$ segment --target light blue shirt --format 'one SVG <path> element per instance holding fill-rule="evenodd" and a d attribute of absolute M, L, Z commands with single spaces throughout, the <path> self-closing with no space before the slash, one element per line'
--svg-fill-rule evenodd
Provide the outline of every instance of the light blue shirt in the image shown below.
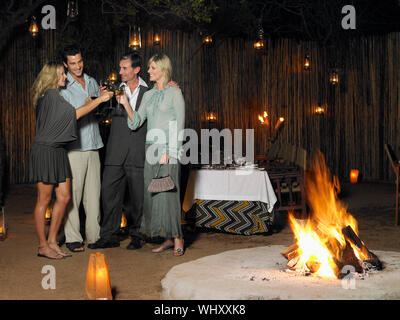
<path fill-rule="evenodd" d="M 97 119 L 95 117 L 92 110 L 92 112 L 86 115 L 78 120 L 78 139 L 67 146 L 69 150 L 87 151 L 101 149 L 104 145 L 100 133 Z M 85 83 L 85 89 L 83 89 L 82 85 L 78 82 L 68 73 L 67 76 L 67 85 L 65 89 L 60 90 L 61 94 L 73 107 L 78 108 L 85 104 L 85 101 L 88 96 L 97 97 L 100 95 L 99 87 L 95 79 L 85 74 L 83 75 Z"/>

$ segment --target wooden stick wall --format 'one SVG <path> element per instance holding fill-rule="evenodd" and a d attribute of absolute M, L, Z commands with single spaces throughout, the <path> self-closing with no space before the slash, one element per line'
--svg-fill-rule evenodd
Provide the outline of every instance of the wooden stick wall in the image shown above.
<path fill-rule="evenodd" d="M 260 124 L 257 116 L 267 110 L 274 125 L 279 116 L 284 116 L 286 120 L 278 138 L 282 142 L 292 143 L 303 147 L 310 153 L 319 148 L 324 154 L 329 168 L 344 181 L 348 180 L 350 168 L 360 169 L 361 178 L 365 180 L 393 180 L 393 173 L 384 151 L 384 144 L 389 142 L 396 151 L 400 152 L 400 61 L 400 33 L 392 33 L 385 36 L 373 36 L 354 39 L 339 44 L 335 47 L 320 47 L 314 43 L 283 39 L 266 42 L 266 51 L 262 54 L 254 49 L 251 42 L 238 39 L 215 39 L 211 46 L 203 45 L 198 35 L 173 31 L 161 31 L 161 46 L 152 47 L 152 30 L 143 34 L 143 44 L 142 53 L 145 61 L 141 75 L 147 82 L 147 59 L 157 51 L 165 52 L 173 62 L 173 79 L 178 82 L 183 91 L 186 104 L 186 126 L 198 131 L 203 128 L 255 129 L 255 154 L 264 154 L 267 150 L 267 129 Z M 56 50 L 56 35 L 51 31 L 43 32 L 41 42 L 34 42 L 28 35 L 11 43 L 1 58 L 0 67 L 0 113 L 1 133 L 6 144 L 9 183 L 28 183 L 29 153 L 34 134 L 35 118 L 29 95 L 29 89 L 44 62 Z M 120 56 L 128 50 L 126 38 L 120 40 L 113 57 L 104 57 L 104 68 L 91 74 L 98 80 L 105 77 L 104 71 L 117 70 Z M 329 73 L 334 66 L 339 72 L 339 84 L 333 87 L 329 82 Z M 217 124 L 207 123 L 206 116 L 209 111 L 217 115 Z M 306 53 L 311 57 L 311 71 L 305 71 L 303 66 Z M 325 107 L 325 114 L 315 114 L 314 110 L 318 103 Z"/>

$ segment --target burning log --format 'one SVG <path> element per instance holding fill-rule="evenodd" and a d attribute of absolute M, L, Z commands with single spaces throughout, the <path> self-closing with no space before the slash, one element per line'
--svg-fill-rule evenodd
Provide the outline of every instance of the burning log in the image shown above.
<path fill-rule="evenodd" d="M 382 263 L 376 255 L 370 251 L 368 249 L 364 243 L 356 234 L 351 227 L 352 226 L 348 226 L 344 228 L 343 227 L 342 232 L 346 240 L 347 241 L 357 248 L 358 251 L 361 252 L 361 263 L 373 265 L 371 266 L 375 268 L 378 270 L 382 270 Z"/>
<path fill-rule="evenodd" d="M 289 247 L 280 253 L 286 258 L 287 259 L 288 259 L 288 255 L 293 251 L 298 249 L 298 245 L 299 244 L 295 243 L 293 244 Z"/>

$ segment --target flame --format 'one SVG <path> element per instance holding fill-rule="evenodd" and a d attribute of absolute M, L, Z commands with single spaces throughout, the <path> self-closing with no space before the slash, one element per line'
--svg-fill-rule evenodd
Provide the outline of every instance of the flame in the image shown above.
<path fill-rule="evenodd" d="M 296 270 L 311 271 L 310 267 L 319 269 L 312 274 L 324 277 L 335 277 L 338 273 L 337 266 L 334 260 L 339 257 L 341 252 L 347 245 L 351 245 L 345 238 L 342 232 L 343 228 L 350 226 L 358 236 L 358 225 L 356 220 L 351 214 L 346 211 L 346 207 L 337 197 L 337 193 L 340 187 L 337 177 L 333 177 L 325 164 L 323 155 L 319 153 L 311 164 L 311 169 L 306 178 L 306 189 L 307 199 L 310 209 L 310 214 L 307 220 L 303 224 L 294 218 L 293 213 L 289 213 L 289 221 L 298 245 L 299 260 L 295 268 Z M 352 246 L 355 256 L 361 260 L 366 258 L 367 254 L 362 252 L 356 247 Z"/>

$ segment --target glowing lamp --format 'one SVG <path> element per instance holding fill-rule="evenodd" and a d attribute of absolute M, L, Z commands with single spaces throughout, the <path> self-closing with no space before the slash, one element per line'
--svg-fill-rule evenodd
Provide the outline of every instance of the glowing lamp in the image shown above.
<path fill-rule="evenodd" d="M 275 130 L 278 130 L 279 128 L 285 120 L 284 117 L 280 117 L 277 121 L 275 126 Z"/>
<path fill-rule="evenodd" d="M 6 227 L 5 214 L 4 207 L 1 207 L 0 222 L 0 241 L 1 241 L 5 240 L 6 236 Z"/>
<path fill-rule="evenodd" d="M 117 81 L 118 77 L 116 71 L 112 71 L 108 76 L 108 80 L 113 83 L 116 81 Z"/>
<path fill-rule="evenodd" d="M 153 44 L 155 45 L 159 45 L 161 40 L 159 34 L 157 33 L 155 33 L 153 39 Z"/>
<path fill-rule="evenodd" d="M 323 107 L 319 105 L 315 108 L 315 111 L 314 109 L 315 114 L 324 114 L 325 112 L 325 111 L 324 107 Z"/>
<path fill-rule="evenodd" d="M 205 44 L 211 44 L 213 41 L 212 37 L 210 35 L 206 35 L 203 39 L 202 42 Z"/>
<path fill-rule="evenodd" d="M 254 43 L 253 47 L 255 48 L 253 49 L 259 50 L 264 48 L 264 41 L 262 40 L 258 40 L 258 41 Z"/>
<path fill-rule="evenodd" d="M 124 213 L 122 213 L 120 228 L 123 229 L 127 226 L 127 221 L 126 217 Z"/>
<path fill-rule="evenodd" d="M 216 121 L 217 119 L 216 115 L 214 113 L 210 112 L 207 116 L 207 117 L 206 119 L 211 122 Z"/>
<path fill-rule="evenodd" d="M 334 85 L 338 84 L 339 80 L 338 75 L 336 71 L 333 71 L 330 76 L 330 82 L 333 86 Z"/>
<path fill-rule="evenodd" d="M 268 125 L 269 123 L 267 110 L 266 112 L 265 110 L 262 116 L 260 115 L 259 114 L 258 118 L 261 124 L 263 124 Z"/>
<path fill-rule="evenodd" d="M 32 17 L 30 26 L 29 27 L 29 31 L 32 36 L 35 37 L 37 36 L 39 32 L 39 28 L 36 22 L 36 18 L 34 17 Z"/>
<path fill-rule="evenodd" d="M 134 50 L 137 50 L 141 48 L 141 41 L 140 28 L 135 26 L 133 31 L 134 32 L 130 33 L 129 42 L 129 47 Z"/>
<path fill-rule="evenodd" d="M 49 224 L 51 220 L 52 210 L 52 205 L 49 205 L 46 210 L 45 215 L 45 220 L 46 224 Z"/>
<path fill-rule="evenodd" d="M 356 184 L 358 182 L 359 170 L 355 169 L 351 169 L 350 174 L 350 182 L 354 184 Z"/>
<path fill-rule="evenodd" d="M 91 254 L 89 260 L 87 272 L 86 285 L 86 296 L 88 300 L 112 300 L 111 287 L 107 262 L 104 254 L 99 253 L 101 252 L 96 252 L 96 254 Z"/>
<path fill-rule="evenodd" d="M 304 70 L 309 71 L 311 66 L 310 63 L 310 59 L 308 55 L 306 55 L 305 58 L 304 66 Z"/>

